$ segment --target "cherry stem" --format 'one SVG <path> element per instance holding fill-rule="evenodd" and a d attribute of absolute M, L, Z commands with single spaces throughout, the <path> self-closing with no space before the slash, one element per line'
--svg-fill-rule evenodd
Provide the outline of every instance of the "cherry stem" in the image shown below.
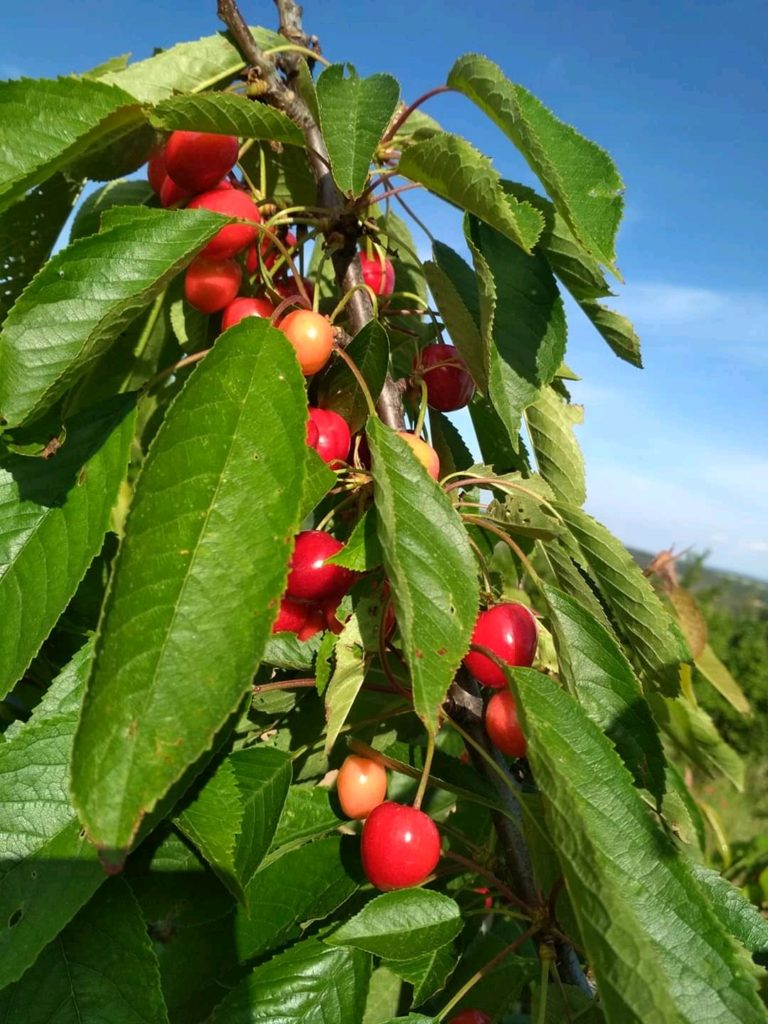
<path fill-rule="evenodd" d="M 270 56 L 273 54 L 281 52 L 294 52 L 318 62 L 322 64 L 326 67 L 330 66 L 330 62 L 327 59 L 317 52 L 296 44 L 284 44 L 269 48 L 263 51 L 264 56 Z"/>
<path fill-rule="evenodd" d="M 539 929 L 539 924 L 534 924 L 520 935 L 475 973 L 435 1017 L 436 1022 L 442 1022 L 453 1009 L 474 986 L 490 973 L 511 954 L 523 945 L 526 941 L 534 936 Z"/>
<path fill-rule="evenodd" d="M 399 186 L 393 189 L 380 194 L 374 198 L 377 202 L 399 196 L 402 193 L 414 189 L 423 187 L 420 182 L 412 182 L 407 184 Z"/>
<path fill-rule="evenodd" d="M 261 684 L 253 684 L 253 696 L 268 692 L 297 688 L 308 688 L 313 687 L 317 684 L 315 678 L 301 678 L 297 679 L 282 680 Z"/>
<path fill-rule="evenodd" d="M 476 862 L 457 853 L 452 849 L 443 854 L 445 858 L 453 861 L 489 881 L 501 894 L 507 901 L 513 903 L 521 909 L 528 910 L 523 901 L 519 899 L 505 883 L 493 873 Z"/>
<path fill-rule="evenodd" d="M 420 782 L 413 802 L 413 808 L 419 811 L 425 794 L 435 750 L 435 742 L 433 732 L 428 732 L 426 754 Z"/>
<path fill-rule="evenodd" d="M 465 513 L 462 518 L 467 522 L 472 523 L 485 529 L 497 536 L 510 547 L 510 548 L 518 557 L 531 578 L 538 588 L 542 588 L 542 582 L 538 574 L 527 557 L 522 550 L 512 538 L 502 529 L 483 517 Z"/>
<path fill-rule="evenodd" d="M 334 347 L 337 354 L 347 365 L 354 376 L 363 394 L 369 411 L 369 415 L 373 418 L 377 416 L 374 402 L 367 384 L 360 371 L 354 362 L 337 342 Z"/>
<path fill-rule="evenodd" d="M 277 325 L 285 310 L 293 306 L 299 306 L 304 309 L 311 310 L 311 304 L 308 298 L 297 295 L 285 297 L 275 309 L 270 318 L 270 321 L 273 326 Z"/>
<path fill-rule="evenodd" d="M 142 396 L 150 391 L 165 378 L 188 366 L 196 363 L 203 359 L 212 349 L 208 348 L 192 354 L 183 358 L 165 369 L 160 371 L 142 386 L 141 393 Z"/>
<path fill-rule="evenodd" d="M 382 144 L 386 143 L 392 140 L 402 126 L 416 109 L 431 98 L 442 93 L 453 91 L 451 87 L 446 85 L 442 85 L 430 90 L 419 97 L 400 113 L 387 131 L 382 140 Z"/>
<path fill-rule="evenodd" d="M 424 423 L 427 410 L 428 398 L 428 392 L 426 382 L 422 377 L 419 382 L 421 392 L 420 405 L 417 420 L 414 429 L 414 434 L 418 437 L 420 437 L 424 427 Z"/>
<path fill-rule="evenodd" d="M 366 291 L 373 307 L 373 319 L 378 319 L 378 309 L 377 296 L 371 287 L 363 282 L 352 287 L 342 298 L 331 314 L 329 322 L 334 323 L 336 317 L 340 314 L 357 291 Z"/>
<path fill-rule="evenodd" d="M 266 235 L 273 245 L 277 248 L 293 275 L 297 289 L 300 295 L 307 303 L 307 309 L 311 306 L 304 283 L 289 250 L 275 232 L 274 232 L 266 225 L 261 222 L 258 226 L 259 233 Z M 261 246 L 257 244 L 256 249 L 260 270 L 263 274 L 263 255 L 261 251 Z"/>
<path fill-rule="evenodd" d="M 400 195 L 395 196 L 395 197 L 400 205 L 411 218 L 422 230 L 433 244 L 435 243 L 436 239 L 434 235 L 426 225 L 415 213 L 407 203 L 402 199 Z"/>

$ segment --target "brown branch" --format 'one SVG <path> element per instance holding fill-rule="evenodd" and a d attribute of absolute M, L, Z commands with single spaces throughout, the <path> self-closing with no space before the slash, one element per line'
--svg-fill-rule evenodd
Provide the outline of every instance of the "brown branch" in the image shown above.
<path fill-rule="evenodd" d="M 317 186 L 318 205 L 330 210 L 329 223 L 324 232 L 326 244 L 332 251 L 331 258 L 338 286 L 344 294 L 356 289 L 347 306 L 347 313 L 352 335 L 357 334 L 372 318 L 373 311 L 369 296 L 364 289 L 356 287 L 363 283 L 357 249 L 360 227 L 357 216 L 335 184 L 330 171 L 330 160 L 323 136 L 307 105 L 291 85 L 296 73 L 298 54 L 283 53 L 279 63 L 286 71 L 287 79 L 282 78 L 274 61 L 264 55 L 253 38 L 235 0 L 218 0 L 218 16 L 227 26 L 243 59 L 253 68 L 264 87 L 258 99 L 282 111 L 300 128 L 304 136 L 310 167 Z M 388 377 L 376 410 L 384 422 L 395 429 L 404 428 L 402 393 L 398 385 Z M 303 40 L 299 45 L 306 45 L 307 38 L 301 24 L 301 7 L 293 0 L 275 0 L 280 16 L 281 33 L 292 41 Z"/>

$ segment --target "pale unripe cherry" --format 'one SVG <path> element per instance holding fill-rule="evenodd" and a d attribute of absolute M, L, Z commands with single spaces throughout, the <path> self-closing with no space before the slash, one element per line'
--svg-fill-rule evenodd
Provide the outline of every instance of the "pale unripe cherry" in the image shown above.
<path fill-rule="evenodd" d="M 342 765 L 337 778 L 337 793 L 342 810 L 348 818 L 360 820 L 368 817 L 373 810 L 386 799 L 387 785 L 387 770 L 378 762 L 372 759 L 356 755 L 349 755 Z"/>
<path fill-rule="evenodd" d="M 286 336 L 294 348 L 304 375 L 309 376 L 319 371 L 327 363 L 333 348 L 333 331 L 327 318 L 318 313 L 303 309 L 296 309 L 282 318 L 277 326 Z"/>
<path fill-rule="evenodd" d="M 416 456 L 428 472 L 435 480 L 439 479 L 440 471 L 440 465 L 439 458 L 436 451 L 426 442 L 411 432 L 403 431 L 398 431 L 398 435 L 409 445 Z"/>

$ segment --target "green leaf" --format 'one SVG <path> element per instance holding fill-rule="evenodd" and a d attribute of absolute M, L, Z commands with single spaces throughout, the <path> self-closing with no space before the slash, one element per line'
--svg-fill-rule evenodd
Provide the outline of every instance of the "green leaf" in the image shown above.
<path fill-rule="evenodd" d="M 143 114 L 131 96 L 119 89 L 97 81 L 71 78 L 23 80 L 0 82 L 0 211 L 22 197 L 26 191 L 71 165 L 115 130 L 134 127 L 143 121 Z"/>
<path fill-rule="evenodd" d="M 81 191 L 82 182 L 57 173 L 0 215 L 0 322 L 4 320 L 17 298 L 49 257 L 52 249 Z"/>
<path fill-rule="evenodd" d="M 518 470 L 526 476 L 530 474 L 531 467 L 526 447 L 521 437 L 510 439 L 504 423 L 487 396 L 483 396 L 476 392 L 469 406 L 470 416 L 484 463 L 491 467 L 499 475 Z"/>
<path fill-rule="evenodd" d="M 488 391 L 491 401 L 506 427 L 511 443 L 515 445 L 525 409 L 539 398 L 542 389 L 553 380 L 564 357 L 567 334 L 565 315 L 557 284 L 544 258 L 538 252 L 529 257 L 501 234 L 474 218 L 469 218 L 469 237 L 481 286 L 481 311 L 485 341 L 488 348 Z"/>
<path fill-rule="evenodd" d="M 737 752 L 723 739 L 709 714 L 699 706 L 695 706 L 683 697 L 672 699 L 653 694 L 649 698 L 656 721 L 685 757 L 712 778 L 723 774 L 731 781 L 738 791 L 743 792 L 745 781 L 745 763 Z"/>
<path fill-rule="evenodd" d="M 334 669 L 324 694 L 327 724 L 325 742 L 325 751 L 329 752 L 336 741 L 364 681 L 366 668 L 365 647 L 361 633 L 359 615 L 365 615 L 365 601 L 358 607 L 346 623 L 334 646 L 335 662 Z"/>
<path fill-rule="evenodd" d="M 639 786 L 647 788 L 660 802 L 665 788 L 665 759 L 655 724 L 639 684 L 625 655 L 608 631 L 575 600 L 555 588 L 545 584 L 542 591 L 548 606 L 562 676 L 571 692 L 576 696 L 587 714 L 614 743 L 619 754 Z"/>
<path fill-rule="evenodd" d="M 377 515 L 375 506 L 370 506 L 357 523 L 345 544 L 344 548 L 335 555 L 325 561 L 329 564 L 339 565 L 358 572 L 367 572 L 382 565 L 383 555 L 378 535 L 378 526 Z"/>
<path fill-rule="evenodd" d="M 302 520 L 311 513 L 334 485 L 337 479 L 335 474 L 314 449 L 307 448 L 306 464 L 300 516 Z"/>
<path fill-rule="evenodd" d="M 483 56 L 468 53 L 456 62 L 448 75 L 447 84 L 463 93 L 491 118 L 519 149 L 554 201 L 557 208 L 581 243 L 598 259 L 615 271 L 615 239 L 623 210 L 623 182 L 608 153 L 557 118 L 534 96 L 524 88 L 509 81 L 498 66 Z"/>
<path fill-rule="evenodd" d="M 129 180 L 121 179 L 106 184 L 88 196 L 79 207 L 73 222 L 69 238 L 70 244 L 79 238 L 98 233 L 100 229 L 102 214 L 114 206 L 124 206 L 143 205 L 155 196 L 148 182 L 140 180 Z"/>
<path fill-rule="evenodd" d="M 117 85 L 144 103 L 155 103 L 179 93 L 201 92 L 233 78 L 244 68 L 244 62 L 231 38 L 223 32 L 192 42 L 180 43 L 147 59 L 131 64 L 125 69 L 105 74 L 101 81 Z M 250 31 L 259 47 L 266 48 L 284 43 L 284 38 L 275 33 L 256 27 L 251 27 Z"/>
<path fill-rule="evenodd" d="M 0 460 L 0 624 L 0 693 L 4 696 L 21 676 L 73 596 L 90 563 L 101 547 L 121 482 L 126 472 L 135 419 L 133 398 L 123 396 L 73 418 L 67 425 L 66 442 L 49 460 L 10 455 Z"/>
<path fill-rule="evenodd" d="M 570 545 L 556 541 L 539 546 L 545 557 L 555 581 L 560 589 L 576 599 L 590 614 L 592 618 L 599 622 L 610 635 L 616 638 L 615 631 L 586 573 L 581 571 L 569 552 Z"/>
<path fill-rule="evenodd" d="M 514 533 L 539 539 L 551 539 L 561 534 L 564 528 L 550 513 L 540 497 L 536 495 L 534 489 L 537 483 L 542 482 L 540 477 L 519 480 L 519 488 L 512 485 L 511 479 L 509 491 L 503 501 L 495 500 L 488 508 L 494 518 L 502 520 Z M 495 489 L 500 490 L 501 486 L 497 481 L 503 478 L 497 478 Z M 469 471 L 474 474 L 478 467 L 474 467 Z M 476 476 L 483 477 L 483 472 L 477 472 Z"/>
<path fill-rule="evenodd" d="M 325 1024 L 360 1021 L 363 1016 L 371 967 L 369 957 L 358 951 L 326 946 L 316 940 L 306 940 L 258 967 L 229 993 L 213 1012 L 205 1024 L 298 1024 Z"/>
<path fill-rule="evenodd" d="M 155 439 L 137 485 L 102 621 L 94 668 L 84 704 L 73 760 L 73 797 L 90 836 L 98 846 L 119 850 L 127 848 L 141 821 L 187 767 L 209 748 L 213 737 L 245 695 L 264 650 L 285 584 L 291 541 L 298 528 L 305 455 L 306 400 L 303 380 L 293 350 L 282 334 L 265 322 L 250 318 L 223 334 L 172 405 Z"/>
<path fill-rule="evenodd" d="M 27 288 L 8 315 L 0 335 L 0 413 L 12 427 L 38 417 L 80 377 L 87 372 L 127 326 L 222 226 L 222 217 L 207 211 L 167 211 L 135 207 L 122 209 L 121 216 L 99 234 L 80 239 L 55 256 Z"/>
<path fill-rule="evenodd" d="M 475 565 L 468 538 L 460 518 L 444 491 L 430 478 L 404 441 L 378 420 L 368 420 L 367 433 L 373 459 L 372 469 L 379 534 L 387 575 L 391 585 L 396 617 L 411 675 L 415 709 L 430 730 L 436 730 L 438 711 L 462 658 L 466 654 L 478 611 L 479 591 Z"/>
<path fill-rule="evenodd" d="M 47 948 L 20 981 L 0 992 L 0 1021 L 16 1024 L 47 1024 L 54 1021 L 82 1024 L 131 1024 L 145 1021 L 160 1024 L 169 1021 L 161 992 L 158 965 L 138 905 L 127 884 L 122 879 L 114 878 L 104 887 Z"/>
<path fill-rule="evenodd" d="M 736 946 L 712 910 L 678 849 L 652 818 L 612 746 L 580 706 L 550 678 L 529 670 L 514 670 L 515 686 L 532 769 L 543 797 L 546 819 L 559 857 L 608 1024 L 644 1024 L 652 1020 L 699 1024 L 703 1006 L 711 1024 L 749 1024 L 766 1021 L 746 954 Z"/>
<path fill-rule="evenodd" d="M 318 405 L 336 412 L 346 420 L 352 433 L 359 431 L 368 419 L 368 407 L 360 386 L 346 363 L 340 358 L 336 358 L 320 377 L 318 383 Z M 385 381 L 389 360 L 389 341 L 386 330 L 379 321 L 371 320 L 355 336 L 346 350 L 349 357 L 359 370 L 368 387 L 374 402 L 378 399 Z"/>
<path fill-rule="evenodd" d="M 453 423 L 445 414 L 435 409 L 429 409 L 430 440 L 439 457 L 442 476 L 461 470 L 467 470 L 475 463 L 472 455 L 459 432 Z"/>
<path fill-rule="evenodd" d="M 711 646 L 707 643 L 701 653 L 695 657 L 694 662 L 697 669 L 712 686 L 741 714 L 748 715 L 752 713 L 749 702 L 738 683 L 717 656 Z"/>
<path fill-rule="evenodd" d="M 413 985 L 413 1005 L 418 1006 L 436 993 L 443 989 L 449 976 L 456 966 L 456 957 L 450 945 L 443 945 L 411 960 L 403 961 L 388 961 L 390 969 L 403 979 Z"/>
<path fill-rule="evenodd" d="M 315 841 L 284 853 L 257 872 L 245 890 L 249 913 L 239 909 L 235 923 L 235 935 L 238 958 L 242 961 L 257 957 L 298 937 L 306 923 L 324 919 L 354 894 L 360 882 L 351 875 L 344 864 L 353 840 L 336 836 Z"/>
<path fill-rule="evenodd" d="M 694 876 L 710 899 L 714 911 L 721 923 L 732 936 L 753 954 L 764 956 L 768 951 L 768 922 L 756 906 L 749 901 L 736 886 L 715 871 L 700 864 L 692 863 L 691 868 Z"/>
<path fill-rule="evenodd" d="M 313 839 L 337 828 L 341 822 L 331 805 L 329 791 L 325 788 L 317 786 L 312 787 L 292 785 L 289 790 L 273 840 L 271 849 L 275 851 L 283 847 L 290 847 L 309 839 Z"/>
<path fill-rule="evenodd" d="M 256 870 L 271 844 L 287 794 L 291 779 L 291 763 L 289 754 L 264 746 L 236 750 L 226 758 L 214 774 L 176 817 L 175 824 L 200 851 L 223 882 L 236 898 L 243 900 L 245 886 Z"/>
<path fill-rule="evenodd" d="M 424 262 L 424 274 L 444 324 L 453 342 L 466 363 L 475 382 L 484 393 L 487 389 L 486 351 L 480 327 L 476 277 L 474 272 L 457 253 L 441 243 L 433 243 L 434 261 Z"/>
<path fill-rule="evenodd" d="M 408 148 L 402 155 L 399 166 L 399 174 L 422 184 L 432 192 L 474 215 L 504 235 L 529 254 L 541 233 L 544 223 L 542 215 L 530 205 L 504 193 L 499 176 L 489 160 L 462 137 L 442 133 Z"/>
<path fill-rule="evenodd" d="M 573 433 L 573 425 L 581 422 L 582 414 L 581 407 L 572 405 L 564 401 L 550 386 L 541 390 L 537 398 L 526 410 L 526 420 L 536 461 L 541 475 L 551 487 L 556 497 L 577 505 L 582 505 L 586 498 L 586 485 L 583 455 Z"/>
<path fill-rule="evenodd" d="M 4 781 L 0 797 L 0 829 L 4 850 L 0 870 L 0 920 L 5 924 L 0 931 L 0 989 L 18 979 L 99 887 L 106 877 L 94 849 L 82 835 L 68 796 L 70 751 L 79 711 L 79 701 L 90 661 L 85 653 L 66 669 L 66 681 L 55 680 L 48 694 L 35 711 L 31 720 L 0 745 L 0 776 Z M 62 690 L 71 692 L 73 699 L 59 712 Z"/>
<path fill-rule="evenodd" d="M 357 914 L 341 925 L 326 941 L 335 945 L 352 946 L 388 960 L 410 961 L 449 943 L 458 935 L 463 926 L 460 909 L 453 899 L 432 890 L 417 888 L 410 888 L 380 895 L 369 902 Z"/>
<path fill-rule="evenodd" d="M 358 196 L 364 189 L 374 154 L 397 106 L 401 89 L 397 80 L 388 74 L 375 74 L 361 79 L 352 65 L 335 64 L 326 68 L 317 80 L 316 89 L 322 132 L 328 149 L 333 176 L 340 190 L 348 195 Z"/>
<path fill-rule="evenodd" d="M 149 116 L 150 121 L 156 128 L 167 131 L 178 130 L 233 135 L 243 139 L 265 140 L 299 146 L 304 146 L 304 138 L 300 129 L 287 116 L 277 109 L 232 93 L 215 92 L 196 95 L 175 96 L 158 104 Z"/>
<path fill-rule="evenodd" d="M 636 667 L 654 687 L 672 696 L 679 690 L 679 664 L 689 659 L 689 653 L 682 635 L 645 576 L 621 543 L 601 524 L 581 510 L 557 501 L 555 506 L 578 545 L 579 558 L 595 580 Z"/>

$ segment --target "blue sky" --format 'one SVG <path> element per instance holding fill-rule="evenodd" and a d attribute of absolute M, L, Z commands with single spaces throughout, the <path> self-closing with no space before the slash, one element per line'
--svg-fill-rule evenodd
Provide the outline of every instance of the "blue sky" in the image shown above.
<path fill-rule="evenodd" d="M 643 340 L 646 369 L 640 372 L 618 361 L 576 310 L 571 314 L 568 362 L 585 379 L 573 392 L 585 405 L 585 424 L 577 430 L 588 465 L 588 508 L 630 544 L 656 549 L 670 545 L 712 550 L 711 564 L 768 577 L 768 297 L 765 282 L 768 223 L 768 77 L 765 54 L 768 7 L 758 0 L 580 3 L 489 0 L 485 3 L 358 0 L 305 0 L 305 26 L 317 33 L 330 60 L 353 60 L 362 74 L 387 69 L 398 77 L 408 100 L 442 81 L 454 58 L 469 50 L 487 54 L 555 111 L 613 153 L 627 185 L 627 210 L 619 241 L 619 262 L 626 281 L 614 305 L 633 317 Z M 157 0 L 70 0 L 66 4 L 16 5 L 5 14 L 0 52 L 0 77 L 53 76 L 87 68 L 125 50 L 143 58 L 154 48 L 216 32 L 215 0 L 190 4 Z M 512 145 L 464 99 L 447 94 L 425 108 L 450 129 L 465 135 L 488 153 L 505 176 L 531 181 Z M 428 213 L 436 235 L 454 246 L 460 242 L 459 220 L 448 207 L 415 199 Z M 274 27 L 274 7 L 266 0 L 242 4 L 249 21 Z"/>

